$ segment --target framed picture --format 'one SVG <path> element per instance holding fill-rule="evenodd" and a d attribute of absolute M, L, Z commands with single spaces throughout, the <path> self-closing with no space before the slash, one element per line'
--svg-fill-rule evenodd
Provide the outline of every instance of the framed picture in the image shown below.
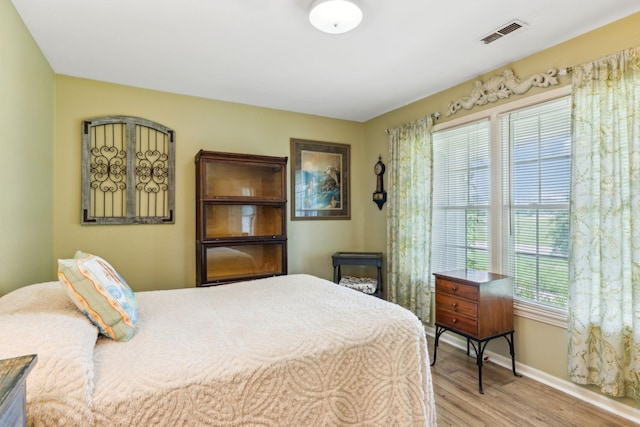
<path fill-rule="evenodd" d="M 297 139 L 291 138 L 292 173 L 291 198 L 291 220 L 350 219 L 350 145 Z"/>

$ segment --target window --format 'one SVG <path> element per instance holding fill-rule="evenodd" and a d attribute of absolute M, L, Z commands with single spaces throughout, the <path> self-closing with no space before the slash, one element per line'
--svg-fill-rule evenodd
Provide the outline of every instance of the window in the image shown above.
<path fill-rule="evenodd" d="M 490 123 L 487 119 L 481 121 L 435 133 L 433 141 L 434 158 L 433 225 L 432 263 L 434 271 L 448 271 L 468 268 L 480 270 L 489 270 L 489 230 L 488 217 L 490 209 Z"/>
<path fill-rule="evenodd" d="M 505 234 L 508 238 L 508 273 L 514 277 L 514 295 L 519 298 L 559 308 L 567 308 L 568 284 L 568 250 L 571 143 L 571 121 L 570 98 L 565 98 L 503 115 L 500 119 L 500 124 L 503 152 L 510 152 L 504 159 L 504 196 L 507 218 Z"/>
<path fill-rule="evenodd" d="M 82 128 L 82 203 L 81 224 L 122 224 L 143 223 L 147 224 L 174 223 L 174 154 L 175 132 L 164 126 L 145 119 L 125 116 L 110 116 L 84 121 Z"/>
<path fill-rule="evenodd" d="M 571 150 L 571 106 L 569 96 L 556 97 L 543 103 L 539 96 L 533 97 L 535 105 L 517 106 L 512 103 L 468 117 L 465 123 L 436 129 L 433 140 L 434 156 L 433 222 L 432 268 L 434 272 L 468 268 L 501 272 L 514 277 L 514 294 L 516 305 L 524 303 L 546 313 L 563 312 L 567 307 L 568 263 L 569 191 Z"/>

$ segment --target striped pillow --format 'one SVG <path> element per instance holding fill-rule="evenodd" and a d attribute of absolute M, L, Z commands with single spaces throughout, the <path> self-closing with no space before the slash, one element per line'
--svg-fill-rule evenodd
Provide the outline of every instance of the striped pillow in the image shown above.
<path fill-rule="evenodd" d="M 100 329 L 101 333 L 117 341 L 126 341 L 132 338 L 135 333 L 138 313 L 135 295 L 126 282 L 109 263 L 100 257 L 78 251 L 73 259 L 58 259 L 58 277 L 71 299 L 80 310 Z"/>

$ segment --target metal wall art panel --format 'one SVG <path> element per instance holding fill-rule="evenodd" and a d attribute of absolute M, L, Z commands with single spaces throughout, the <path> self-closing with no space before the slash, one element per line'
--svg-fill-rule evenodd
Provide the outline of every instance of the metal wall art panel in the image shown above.
<path fill-rule="evenodd" d="M 81 224 L 147 224 L 174 223 L 175 195 L 175 132 L 160 124 L 141 118 L 126 116 L 109 116 L 82 121 L 82 201 Z"/>

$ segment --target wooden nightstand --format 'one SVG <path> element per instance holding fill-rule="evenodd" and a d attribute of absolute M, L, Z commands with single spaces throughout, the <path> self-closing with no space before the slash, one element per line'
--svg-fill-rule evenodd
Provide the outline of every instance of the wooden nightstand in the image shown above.
<path fill-rule="evenodd" d="M 440 336 L 448 330 L 463 336 L 467 339 L 467 355 L 471 344 L 474 348 L 478 367 L 479 385 L 479 392 L 483 394 L 482 379 L 483 353 L 488 342 L 494 338 L 503 337 L 508 341 L 512 360 L 512 368 L 514 375 L 519 376 L 515 370 L 513 295 L 513 282 L 511 277 L 487 272 L 467 269 L 443 273 L 434 273 L 436 280 L 436 322 L 435 344 L 432 367 L 435 363 L 438 344 Z"/>
<path fill-rule="evenodd" d="M 0 360 L 0 426 L 26 426 L 26 379 L 28 374 L 37 361 L 37 355 L 28 355 L 10 359 Z"/>

